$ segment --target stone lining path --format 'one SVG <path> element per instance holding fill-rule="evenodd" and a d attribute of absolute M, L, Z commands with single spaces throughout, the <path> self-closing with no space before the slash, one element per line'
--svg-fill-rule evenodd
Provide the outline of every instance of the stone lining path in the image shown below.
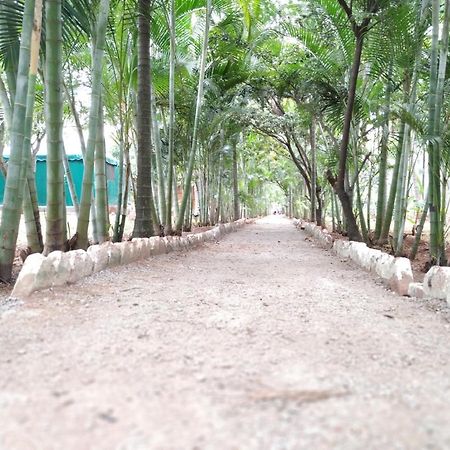
<path fill-rule="evenodd" d="M 395 296 L 367 273 L 317 247 L 287 220 L 273 216 L 189 253 L 175 253 L 103 272 L 69 288 L 39 293 L 24 305 L 5 302 L 0 306 L 0 449 L 88 450 L 93 449 L 344 449 L 450 449 L 450 325 L 442 303 L 434 310 L 424 302 Z"/>

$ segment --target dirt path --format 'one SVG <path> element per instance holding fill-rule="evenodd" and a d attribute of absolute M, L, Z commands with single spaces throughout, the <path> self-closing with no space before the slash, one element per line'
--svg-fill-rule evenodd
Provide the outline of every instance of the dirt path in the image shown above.
<path fill-rule="evenodd" d="M 102 273 L 69 289 L 39 294 L 25 305 L 5 304 L 0 310 L 0 449 L 86 450 L 91 449 L 334 449 L 450 449 L 450 325 L 442 315 L 430 310 L 422 303 L 392 295 L 365 273 L 313 245 L 285 219 L 269 218 L 189 254 L 172 254 Z"/>

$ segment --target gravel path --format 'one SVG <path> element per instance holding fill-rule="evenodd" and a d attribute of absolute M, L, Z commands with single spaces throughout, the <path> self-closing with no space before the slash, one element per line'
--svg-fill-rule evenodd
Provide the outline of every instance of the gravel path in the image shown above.
<path fill-rule="evenodd" d="M 0 308 L 0 449 L 78 450 L 101 449 L 237 449 L 450 449 L 450 326 L 444 314 L 431 310 L 424 302 L 395 296 L 364 272 L 312 244 L 286 220 L 272 216 L 193 252 L 172 254 L 104 272 L 70 288 L 41 293 L 23 305 L 6 303 Z"/>

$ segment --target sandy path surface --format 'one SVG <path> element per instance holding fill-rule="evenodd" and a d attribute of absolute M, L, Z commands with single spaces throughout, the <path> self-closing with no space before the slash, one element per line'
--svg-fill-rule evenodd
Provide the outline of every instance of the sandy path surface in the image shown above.
<path fill-rule="evenodd" d="M 312 244 L 285 219 L 268 218 L 190 253 L 171 254 L 102 273 L 72 287 L 38 294 L 25 304 L 3 304 L 0 310 L 0 449 L 79 450 L 100 449 L 449 449 L 450 443 L 450 326 L 445 317 L 416 300 L 401 298 L 389 292 L 367 274 Z"/>

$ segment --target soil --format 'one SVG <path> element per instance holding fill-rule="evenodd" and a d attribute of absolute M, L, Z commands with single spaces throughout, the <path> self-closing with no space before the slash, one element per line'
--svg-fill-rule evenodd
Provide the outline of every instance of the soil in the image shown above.
<path fill-rule="evenodd" d="M 287 219 L 270 217 L 190 253 L 175 253 L 103 272 L 71 287 L 38 293 L 23 304 L 4 300 L 0 308 L 0 449 L 86 449 L 343 449 L 450 449 L 450 314 L 445 303 L 402 298 L 386 290 L 377 279 L 315 245 Z"/>

